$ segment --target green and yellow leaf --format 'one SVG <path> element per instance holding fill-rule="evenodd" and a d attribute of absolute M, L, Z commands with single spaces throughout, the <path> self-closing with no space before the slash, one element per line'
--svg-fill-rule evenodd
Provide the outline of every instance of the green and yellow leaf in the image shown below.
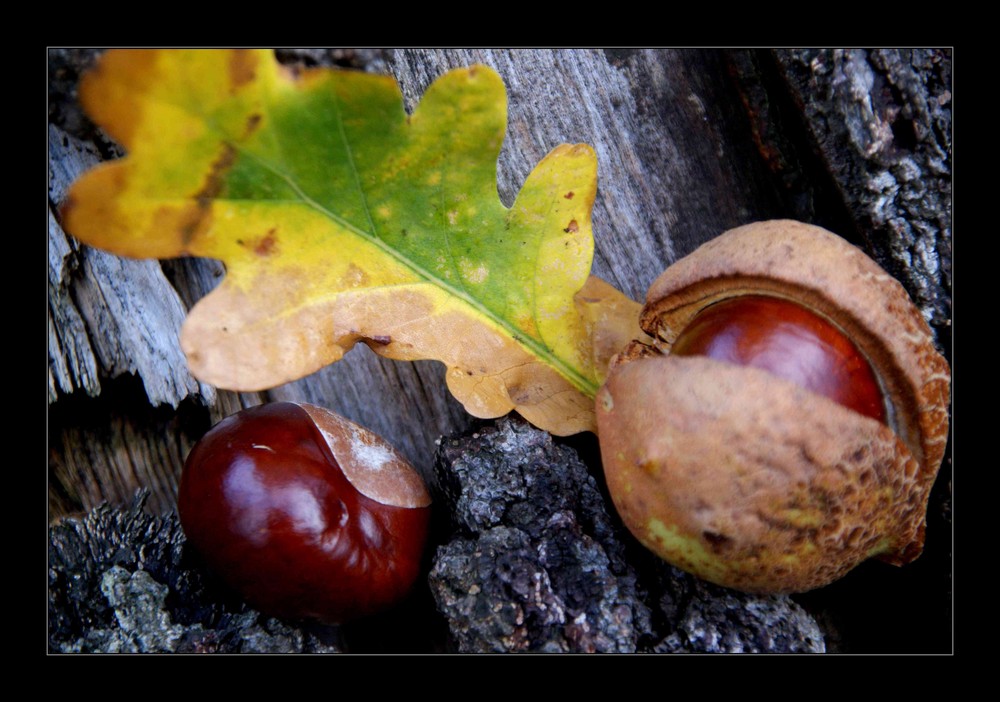
<path fill-rule="evenodd" d="M 503 207 L 496 190 L 496 162 L 506 128 L 506 95 L 500 76 L 483 65 L 453 71 L 437 79 L 408 118 L 396 82 L 388 77 L 326 69 L 291 71 L 279 65 L 268 51 L 110 51 L 80 85 L 81 101 L 94 120 L 130 151 L 127 158 L 96 167 L 74 184 L 64 211 L 64 226 L 86 243 L 132 257 L 204 256 L 223 260 L 228 272 L 222 284 L 192 309 L 180 338 L 194 375 L 205 381 L 234 390 L 259 390 L 299 378 L 337 360 L 359 340 L 391 359 L 438 359 L 447 365 L 448 386 L 470 413 L 482 417 L 499 416 L 514 408 L 535 424 L 560 435 L 593 428 L 593 396 L 603 379 L 608 358 L 637 327 L 638 305 L 589 275 L 593 248 L 590 214 L 596 190 L 596 156 L 588 145 L 559 145 L 535 167 L 511 208 Z"/>

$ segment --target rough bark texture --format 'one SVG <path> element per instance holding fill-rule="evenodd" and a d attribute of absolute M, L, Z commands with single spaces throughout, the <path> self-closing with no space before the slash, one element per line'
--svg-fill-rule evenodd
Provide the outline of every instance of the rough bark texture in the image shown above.
<path fill-rule="evenodd" d="M 624 557 L 624 547 L 613 527 L 595 483 L 573 450 L 555 445 L 549 435 L 518 419 L 507 418 L 464 435 L 443 438 L 437 459 L 437 474 L 445 507 L 457 527 L 455 537 L 438 549 L 429 580 L 440 610 L 447 616 L 458 650 L 465 652 L 634 652 L 651 629 L 650 612 L 637 589 L 637 576 Z"/>
<path fill-rule="evenodd" d="M 859 245 L 905 285 L 937 334 L 942 347 L 950 346 L 951 236 L 951 53 L 945 49 L 865 50 L 802 50 L 766 52 L 732 52 L 731 59 L 752 118 L 755 139 L 773 172 L 792 193 L 808 193 L 798 204 L 805 210 L 799 217 L 809 222 L 815 215 L 816 187 L 803 182 L 803 173 L 816 172 L 832 183 L 854 231 L 838 231 Z M 773 68 L 787 87 L 790 105 L 765 85 Z M 798 145 L 788 134 L 804 129 L 805 139 Z M 819 158 L 818 168 L 809 164 L 811 158 Z M 805 153 L 801 145 L 809 146 L 813 153 Z"/>
<path fill-rule="evenodd" d="M 445 504 L 457 527 L 454 538 L 437 550 L 429 581 L 440 611 L 447 619 L 459 652 L 823 652 L 825 644 L 817 623 L 789 598 L 752 596 L 715 587 L 653 559 L 644 564 L 645 584 L 626 554 L 627 533 L 609 513 L 595 481 L 573 449 L 555 444 L 549 435 L 516 418 L 506 418 L 464 434 L 443 439 L 437 457 L 437 474 Z"/>
<path fill-rule="evenodd" d="M 343 650 L 336 627 L 308 627 L 304 629 L 263 616 L 245 606 L 206 577 L 196 557 L 190 554 L 176 515 L 156 518 L 141 511 L 148 492 L 139 494 L 128 507 L 116 510 L 102 505 L 80 520 L 67 520 L 51 529 L 49 560 L 49 652 L 115 653 L 288 652 L 331 653 Z"/>
<path fill-rule="evenodd" d="M 448 68 L 480 61 L 496 68 L 509 88 L 509 129 L 498 166 L 498 190 L 509 204 L 533 165 L 559 142 L 590 142 L 598 153 L 600 185 L 593 216 L 596 245 L 594 272 L 637 300 L 665 266 L 726 229 L 759 219 L 791 217 L 826 226 L 864 248 L 903 282 L 934 326 L 946 354 L 950 352 L 950 51 L 482 50 L 337 51 L 314 49 L 279 51 L 280 60 L 348 66 L 395 75 L 410 109 L 430 82 Z M 50 50 L 49 385 L 49 518 L 94 507 L 103 500 L 125 504 L 138 486 L 152 490 L 146 509 L 164 515 L 172 506 L 182 461 L 192 443 L 215 422 L 238 409 L 270 399 L 301 400 L 327 406 L 387 437 L 431 479 L 435 438 L 470 428 L 474 423 L 446 392 L 442 368 L 433 362 L 396 363 L 379 358 L 363 347 L 311 377 L 262 393 L 237 394 L 203 385 L 190 377 L 177 345 L 177 330 L 186 309 L 220 282 L 223 266 L 213 261 L 126 262 L 83 247 L 61 232 L 58 213 L 67 185 L 83 167 L 121 154 L 84 116 L 74 100 L 77 79 L 97 51 Z M 915 592 L 914 600 L 864 597 L 872 587 L 887 591 L 877 576 L 861 575 L 829 596 L 863 599 L 822 615 L 840 630 L 827 640 L 842 650 L 947 650 L 950 614 L 950 464 L 947 460 L 932 498 L 927 553 L 888 592 Z M 592 445 L 583 455 L 593 475 L 600 475 Z M 823 595 L 809 603 L 813 610 L 829 607 Z M 682 640 L 664 649 L 684 649 Z"/>
<path fill-rule="evenodd" d="M 949 52 L 940 50 L 798 51 L 778 55 L 778 62 L 803 109 L 816 143 L 874 257 L 908 287 L 930 323 L 939 328 L 948 326 L 950 318 L 951 258 L 951 67 Z M 832 125 L 820 132 L 817 125 Z"/>

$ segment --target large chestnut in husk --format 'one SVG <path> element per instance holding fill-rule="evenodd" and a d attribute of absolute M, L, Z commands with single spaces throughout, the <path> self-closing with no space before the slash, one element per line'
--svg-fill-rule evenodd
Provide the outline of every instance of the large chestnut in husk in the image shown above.
<path fill-rule="evenodd" d="M 947 362 L 934 348 L 929 328 L 901 285 L 858 249 L 821 228 L 790 221 L 770 221 L 732 229 L 673 265 L 650 288 L 640 321 L 653 343 L 634 342 L 617 356 L 596 402 L 601 449 L 609 491 L 624 522 L 642 543 L 669 562 L 715 583 L 751 592 L 780 593 L 805 591 L 827 584 L 871 556 L 899 565 L 917 558 L 923 547 L 927 499 L 944 454 L 947 439 L 950 374 Z"/>

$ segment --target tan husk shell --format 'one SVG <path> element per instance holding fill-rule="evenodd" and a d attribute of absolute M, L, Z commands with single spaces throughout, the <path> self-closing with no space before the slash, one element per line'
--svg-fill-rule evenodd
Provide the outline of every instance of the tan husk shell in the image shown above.
<path fill-rule="evenodd" d="M 800 592 L 827 584 L 872 555 L 906 556 L 910 544 L 923 542 L 923 524 L 930 483 L 920 478 L 916 461 L 887 426 L 759 369 L 733 366 L 707 358 L 661 356 L 618 366 L 597 396 L 597 415 L 609 491 L 625 524 L 646 546 L 675 565 L 716 583 L 750 592 Z M 657 401 L 645 404 L 632 401 L 641 388 L 656 388 Z"/>
<path fill-rule="evenodd" d="M 928 327 L 900 284 L 852 245 L 821 228 L 790 221 L 771 221 L 733 229 L 671 266 L 650 288 L 640 324 L 654 339 L 655 349 L 635 343 L 618 354 L 606 384 L 597 395 L 598 428 L 609 489 L 623 519 L 640 540 L 669 561 L 720 584 L 756 592 L 801 592 L 830 582 L 872 555 L 900 565 L 917 557 L 922 549 L 927 498 L 946 448 L 950 369 L 934 348 Z M 708 359 L 665 357 L 678 334 L 701 309 L 719 300 L 746 294 L 766 294 L 797 301 L 838 325 L 869 359 L 890 402 L 889 427 L 760 370 L 733 366 Z"/>
<path fill-rule="evenodd" d="M 893 402 L 892 426 L 933 479 L 942 460 L 947 440 L 950 373 L 947 362 L 935 349 L 928 326 L 902 286 L 859 249 L 822 228 L 790 220 L 778 220 L 749 224 L 726 232 L 668 268 L 650 287 L 641 319 L 642 328 L 668 347 L 698 311 L 718 300 L 745 294 L 768 294 L 791 299 L 824 316 L 840 327 L 868 358 Z"/>

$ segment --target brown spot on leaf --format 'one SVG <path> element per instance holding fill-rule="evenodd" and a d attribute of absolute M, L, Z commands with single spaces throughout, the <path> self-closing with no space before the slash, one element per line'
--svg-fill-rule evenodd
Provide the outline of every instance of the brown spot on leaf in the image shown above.
<path fill-rule="evenodd" d="M 576 219 L 570 221 L 566 228 L 565 227 L 564 232 L 569 233 L 575 233 L 579 231 L 579 229 Z"/>
<path fill-rule="evenodd" d="M 244 50 L 236 50 L 231 55 L 229 65 L 229 77 L 232 91 L 251 81 L 255 78 L 257 60 L 255 54 Z"/>
<path fill-rule="evenodd" d="M 575 196 L 573 191 L 568 191 L 563 197 L 566 199 L 571 199 Z"/>
<path fill-rule="evenodd" d="M 388 335 L 376 335 L 368 338 L 374 342 L 381 345 L 388 345 L 391 341 L 391 337 Z"/>
<path fill-rule="evenodd" d="M 267 256 L 272 254 L 275 252 L 277 243 L 276 234 L 276 228 L 271 228 L 264 237 L 257 241 L 254 246 L 254 252 L 260 256 Z"/>
<path fill-rule="evenodd" d="M 189 244 L 202 232 L 206 231 L 211 221 L 211 214 L 209 210 L 194 203 L 181 207 L 174 207 L 164 206 L 157 208 L 153 215 L 152 230 L 159 231 L 173 231 L 179 233 L 182 253 L 190 253 Z"/>
<path fill-rule="evenodd" d="M 182 244 L 186 248 L 199 232 L 205 230 L 210 213 L 211 201 L 219 195 L 224 190 L 224 176 L 229 167 L 234 163 L 236 156 L 235 148 L 228 144 L 224 144 L 222 152 L 212 165 L 203 185 L 194 196 L 195 207 L 189 208 L 178 214 L 177 229 L 181 235 Z"/>
<path fill-rule="evenodd" d="M 262 115 L 258 113 L 248 115 L 245 126 L 244 137 L 249 137 L 259 125 L 262 119 Z"/>
<path fill-rule="evenodd" d="M 207 208 L 212 200 L 222 192 L 224 185 L 223 179 L 226 172 L 236 159 L 236 151 L 230 144 L 225 143 L 221 154 L 212 165 L 204 184 L 200 190 L 196 193 L 195 198 L 200 208 Z"/>
<path fill-rule="evenodd" d="M 365 271 L 352 262 L 345 273 L 341 278 L 339 285 L 344 288 L 355 288 L 364 286 L 368 284 L 369 276 Z"/>

